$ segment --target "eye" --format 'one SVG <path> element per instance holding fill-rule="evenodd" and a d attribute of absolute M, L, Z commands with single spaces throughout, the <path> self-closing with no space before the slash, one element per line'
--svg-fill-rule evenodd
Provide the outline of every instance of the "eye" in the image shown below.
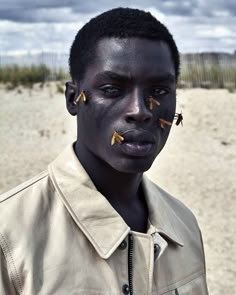
<path fill-rule="evenodd" d="M 155 96 L 161 96 L 165 95 L 169 93 L 168 89 L 159 87 L 157 87 L 152 90 L 152 95 Z"/>
<path fill-rule="evenodd" d="M 100 89 L 103 93 L 105 96 L 116 97 L 114 96 L 119 96 L 121 93 L 121 89 L 119 87 L 112 85 L 103 85 L 105 86 L 101 86 Z"/>

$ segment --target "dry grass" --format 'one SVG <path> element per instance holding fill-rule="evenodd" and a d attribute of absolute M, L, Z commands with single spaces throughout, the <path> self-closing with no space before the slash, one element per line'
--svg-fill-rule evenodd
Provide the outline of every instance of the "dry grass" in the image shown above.
<path fill-rule="evenodd" d="M 229 92 L 234 92 L 236 88 L 236 66 L 232 64 L 223 67 L 216 63 L 215 64 L 193 63 L 194 64 L 183 62 L 181 69 L 181 74 L 179 79 L 178 88 L 197 88 L 214 89 L 221 88 L 228 89 Z M 0 67 L 0 82 L 4 83 L 10 91 L 20 85 L 26 86 L 32 88 L 33 84 L 40 82 L 44 86 L 45 81 L 63 81 L 69 78 L 68 74 L 62 69 L 52 70 L 44 64 L 36 66 L 35 65 L 22 67 L 15 65 Z M 59 82 L 56 87 L 58 92 L 59 93 L 63 93 L 63 88 Z"/>
<path fill-rule="evenodd" d="M 227 89 L 231 92 L 234 92 L 236 88 L 236 65 L 226 66 L 222 67 L 222 66 L 216 64 L 206 65 L 197 63 L 193 65 L 189 64 L 190 65 L 183 64 L 179 81 L 178 88 L 194 88 L 217 89 Z"/>
<path fill-rule="evenodd" d="M 22 85 L 28 87 L 32 87 L 34 83 L 38 83 L 40 82 L 44 84 L 42 84 L 43 86 L 46 81 L 53 81 L 64 80 L 67 76 L 65 72 L 61 69 L 57 70 L 52 70 L 45 65 L 43 64 L 37 66 L 33 65 L 29 66 L 24 66 L 12 65 L 8 66 L 0 67 L 0 82 L 5 84 L 9 90 L 12 89 L 16 88 L 17 86 Z"/>

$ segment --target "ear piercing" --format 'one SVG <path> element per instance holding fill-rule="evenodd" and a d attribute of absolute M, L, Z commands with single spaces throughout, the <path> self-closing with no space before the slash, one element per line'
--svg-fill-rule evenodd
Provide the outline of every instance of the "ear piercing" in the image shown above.
<path fill-rule="evenodd" d="M 86 95 L 85 94 L 83 90 L 82 90 L 78 96 L 74 101 L 74 104 L 78 104 L 78 103 L 80 100 L 81 98 L 84 103 L 88 102 L 87 101 Z"/>
<path fill-rule="evenodd" d="M 120 144 L 124 141 L 124 137 L 123 137 L 116 131 L 115 130 L 112 136 L 111 143 L 111 145 L 114 145 L 116 141 L 117 142 Z"/>
<path fill-rule="evenodd" d="M 162 129 L 165 129 L 165 125 L 171 126 L 173 124 L 171 122 L 160 118 L 159 121 L 160 121 L 160 125 Z"/>
<path fill-rule="evenodd" d="M 175 113 L 174 117 L 174 121 L 176 118 L 176 123 L 177 127 L 181 122 L 181 125 L 183 125 L 182 120 L 183 122 L 183 117 L 182 112 L 180 113 Z M 163 119 L 159 119 L 161 127 L 162 128 L 164 129 L 165 127 L 165 125 L 171 126 L 172 124 L 171 122 Z"/>
<path fill-rule="evenodd" d="M 182 112 L 180 113 L 175 113 L 174 118 L 175 120 L 176 118 L 176 123 L 177 127 L 181 122 L 182 127 L 183 125 L 183 117 Z"/>
<path fill-rule="evenodd" d="M 160 106 L 160 102 L 155 99 L 151 96 L 149 98 L 149 106 L 150 110 L 153 110 L 154 106 L 154 104 L 158 106 Z"/>

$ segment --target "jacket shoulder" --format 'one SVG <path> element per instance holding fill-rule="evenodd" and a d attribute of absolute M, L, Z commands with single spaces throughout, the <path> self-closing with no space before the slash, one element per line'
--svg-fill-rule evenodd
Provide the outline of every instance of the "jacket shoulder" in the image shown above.
<path fill-rule="evenodd" d="M 22 287 L 23 283 L 20 278 L 19 273 L 19 269 L 23 267 L 26 261 L 32 261 L 35 256 L 34 242 L 38 241 L 36 245 L 40 245 L 40 240 L 44 235 L 41 236 L 37 233 L 43 232 L 44 228 L 43 220 L 45 219 L 45 213 L 50 195 L 49 191 L 52 190 L 47 170 L 5 193 L 0 196 L 0 268 L 0 272 L 4 270 L 5 282 L 6 288 L 12 288 L 13 284 L 17 290 L 17 294 L 23 294 Z M 13 291 L 9 292 L 5 294 L 13 294 Z"/>
<path fill-rule="evenodd" d="M 21 195 L 28 192 L 26 191 L 32 187 L 32 186 L 37 185 L 37 183 L 48 176 L 48 171 L 44 171 L 30 179 L 17 186 L 6 192 L 0 195 L 0 204 L 5 202 L 10 199 L 16 197 L 17 195 Z"/>
<path fill-rule="evenodd" d="M 16 230 L 20 225 L 23 226 L 27 223 L 29 223 L 29 218 L 33 218 L 33 216 L 39 216 L 39 212 L 46 210 L 46 206 L 50 201 L 50 197 L 55 190 L 49 176 L 47 171 L 44 171 L 31 179 L 25 182 L 5 193 L 0 196 L 0 232 Z"/>

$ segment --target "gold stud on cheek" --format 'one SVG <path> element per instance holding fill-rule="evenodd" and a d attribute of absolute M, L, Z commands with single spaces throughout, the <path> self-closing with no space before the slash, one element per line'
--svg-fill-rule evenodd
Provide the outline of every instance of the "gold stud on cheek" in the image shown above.
<path fill-rule="evenodd" d="M 149 98 L 149 109 L 152 110 L 153 110 L 154 106 L 154 104 L 158 106 L 160 106 L 160 102 L 155 99 L 151 96 Z"/>
<path fill-rule="evenodd" d="M 124 141 L 124 137 L 123 137 L 116 131 L 115 130 L 112 136 L 111 143 L 111 145 L 114 145 L 116 141 L 117 142 L 120 144 Z"/>
<path fill-rule="evenodd" d="M 78 104 L 81 99 L 82 99 L 82 100 L 85 104 L 87 101 L 86 95 L 85 95 L 84 91 L 81 91 L 77 98 L 74 100 L 74 104 Z"/>
<path fill-rule="evenodd" d="M 149 97 L 149 109 L 152 110 L 153 110 L 153 98 L 151 97 Z"/>
<path fill-rule="evenodd" d="M 161 128 L 164 129 L 165 129 L 165 125 L 171 126 L 173 124 L 171 122 L 163 119 L 159 119 Z"/>
<path fill-rule="evenodd" d="M 87 98 L 84 92 L 85 91 L 81 91 L 80 95 L 83 102 L 86 103 L 87 102 Z"/>

